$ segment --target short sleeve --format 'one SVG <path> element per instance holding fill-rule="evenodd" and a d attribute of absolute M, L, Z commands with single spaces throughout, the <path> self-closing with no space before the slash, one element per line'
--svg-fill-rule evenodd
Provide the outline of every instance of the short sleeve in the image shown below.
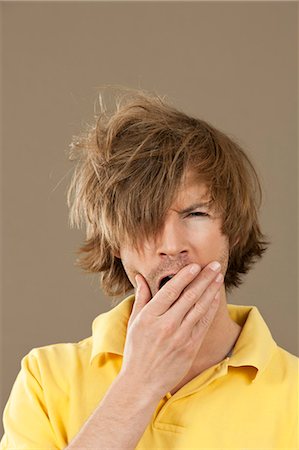
<path fill-rule="evenodd" d="M 56 442 L 55 435 L 50 422 L 45 401 L 44 392 L 41 382 L 37 358 L 29 352 L 21 361 L 21 369 L 18 374 L 13 385 L 10 395 L 4 410 L 3 416 L 4 434 L 0 443 L 0 450 L 55 450 L 59 449 Z"/>

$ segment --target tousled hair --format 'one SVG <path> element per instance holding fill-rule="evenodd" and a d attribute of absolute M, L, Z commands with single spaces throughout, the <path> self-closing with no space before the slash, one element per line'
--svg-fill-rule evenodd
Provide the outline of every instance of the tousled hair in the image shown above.
<path fill-rule="evenodd" d="M 67 194 L 70 227 L 86 227 L 86 239 L 78 251 L 79 257 L 75 264 L 87 272 L 99 274 L 101 287 L 108 296 L 117 296 L 127 294 L 133 287 L 117 254 L 122 243 L 128 243 L 138 250 L 143 240 L 157 235 L 161 229 L 167 213 L 174 199 L 186 170 L 191 167 L 200 180 L 207 184 L 214 207 L 222 216 L 222 233 L 228 237 L 230 251 L 228 265 L 225 277 L 225 289 L 229 291 L 242 283 L 241 275 L 246 274 L 254 263 L 262 256 L 269 243 L 261 232 L 258 220 L 258 212 L 262 199 L 261 185 L 254 166 L 236 141 L 204 120 L 192 117 L 172 106 L 162 96 L 141 90 L 124 90 L 116 98 L 115 106 L 109 113 L 103 102 L 103 96 L 99 94 L 100 112 L 96 114 L 94 123 L 73 138 L 70 146 L 69 159 L 77 161 Z"/>

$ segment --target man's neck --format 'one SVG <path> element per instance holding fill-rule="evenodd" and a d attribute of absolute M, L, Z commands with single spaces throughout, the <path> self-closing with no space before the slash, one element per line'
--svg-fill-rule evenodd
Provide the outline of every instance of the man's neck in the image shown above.
<path fill-rule="evenodd" d="M 221 293 L 221 298 L 218 310 L 202 344 L 197 355 L 193 365 L 191 370 L 199 373 L 223 360 L 233 348 L 242 330 L 242 327 L 232 320 L 228 311 L 225 290 L 223 289 Z"/>

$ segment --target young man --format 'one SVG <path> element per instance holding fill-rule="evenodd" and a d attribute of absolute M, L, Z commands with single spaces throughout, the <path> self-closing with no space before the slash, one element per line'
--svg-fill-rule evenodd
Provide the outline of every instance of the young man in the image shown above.
<path fill-rule="evenodd" d="M 78 263 L 85 270 L 99 274 L 102 288 L 110 296 L 126 295 L 134 288 L 135 294 L 126 298 L 108 312 L 99 315 L 92 324 L 92 336 L 77 343 L 56 344 L 34 349 L 22 359 L 22 365 L 4 412 L 5 433 L 0 449 L 145 449 L 257 449 L 298 449 L 298 358 L 277 345 L 257 308 L 227 304 L 226 292 L 242 283 L 241 278 L 262 255 L 268 245 L 260 229 L 257 214 L 261 198 L 260 184 L 253 166 L 241 148 L 227 136 L 204 121 L 190 117 L 170 106 L 160 97 L 141 92 L 123 97 L 114 113 L 101 112 L 94 126 L 73 141 L 70 157 L 78 160 L 68 195 L 71 225 L 86 224 L 86 241 L 79 251 L 84 255 Z"/>

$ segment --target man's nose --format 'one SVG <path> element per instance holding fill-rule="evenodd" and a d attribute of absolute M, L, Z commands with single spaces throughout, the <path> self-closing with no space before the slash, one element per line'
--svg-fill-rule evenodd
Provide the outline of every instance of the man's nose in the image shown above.
<path fill-rule="evenodd" d="M 179 255 L 186 254 L 188 253 L 188 246 L 186 234 L 186 230 L 183 230 L 182 225 L 178 219 L 169 218 L 165 223 L 162 231 L 159 236 L 157 247 L 157 252 L 159 256 L 176 257 Z"/>

